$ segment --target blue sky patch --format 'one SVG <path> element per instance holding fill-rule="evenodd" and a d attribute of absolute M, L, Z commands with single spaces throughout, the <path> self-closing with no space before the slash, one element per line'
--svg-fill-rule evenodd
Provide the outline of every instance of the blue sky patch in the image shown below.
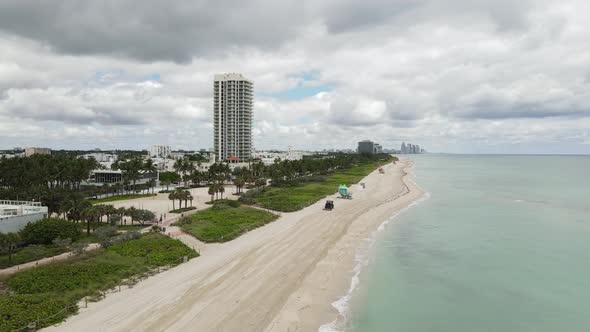
<path fill-rule="evenodd" d="M 148 75 L 145 80 L 148 81 L 162 82 L 161 81 L 161 75 L 158 73 L 155 73 Z"/>
<path fill-rule="evenodd" d="M 330 82 L 323 82 L 318 79 L 319 72 L 315 71 L 310 71 L 292 75 L 288 77 L 303 79 L 296 87 L 278 92 L 268 93 L 263 92 L 259 95 L 286 100 L 297 100 L 316 95 L 321 92 L 328 92 L 334 89 L 337 84 Z M 315 82 L 317 84 L 311 85 L 307 85 L 306 82 L 309 83 Z"/>

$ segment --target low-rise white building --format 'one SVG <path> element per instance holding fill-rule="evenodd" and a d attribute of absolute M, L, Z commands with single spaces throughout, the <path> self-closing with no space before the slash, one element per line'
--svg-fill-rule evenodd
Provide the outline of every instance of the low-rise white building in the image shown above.
<path fill-rule="evenodd" d="M 149 153 L 150 157 L 152 157 L 169 158 L 172 152 L 170 146 L 162 145 L 154 145 L 150 147 Z"/>
<path fill-rule="evenodd" d="M 30 222 L 35 222 L 48 216 L 48 208 L 39 202 L 6 200 L 0 200 L 0 233 L 5 233 L 18 232 Z"/>
<path fill-rule="evenodd" d="M 285 160 L 300 160 L 304 157 L 302 156 L 312 154 L 307 152 L 299 150 L 293 150 L 290 148 L 286 151 L 256 151 L 253 155 L 253 159 L 257 159 L 261 161 L 266 165 L 273 164 L 276 159 Z"/>
<path fill-rule="evenodd" d="M 79 156 L 86 159 L 94 158 L 102 167 L 106 169 L 110 169 L 112 168 L 112 164 L 118 160 L 118 156 L 115 154 L 103 153 L 97 152 L 99 153 L 91 153 Z"/>
<path fill-rule="evenodd" d="M 97 153 L 92 153 L 81 155 L 80 157 L 87 159 L 93 158 L 94 159 L 98 162 L 108 162 L 112 163 L 118 160 L 118 156 L 115 154 L 99 152 L 95 152 Z"/>

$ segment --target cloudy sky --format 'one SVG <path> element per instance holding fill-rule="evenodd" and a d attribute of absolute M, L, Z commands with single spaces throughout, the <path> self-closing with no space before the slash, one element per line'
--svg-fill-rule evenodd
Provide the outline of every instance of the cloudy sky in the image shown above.
<path fill-rule="evenodd" d="M 54 148 L 146 148 L 153 144 L 168 144 L 175 148 L 195 149 L 212 147 L 212 82 L 214 73 L 240 72 L 255 82 L 254 144 L 257 149 L 283 149 L 289 146 L 302 149 L 353 148 L 359 139 L 373 139 L 388 147 L 398 147 L 402 141 L 418 143 L 430 151 L 464 153 L 590 153 L 590 3 L 586 0 L 322 0 L 316 1 L 278 0 L 191 0 L 157 1 L 147 0 L 61 1 L 0 0 L 0 149 L 21 146 L 46 146 Z"/>

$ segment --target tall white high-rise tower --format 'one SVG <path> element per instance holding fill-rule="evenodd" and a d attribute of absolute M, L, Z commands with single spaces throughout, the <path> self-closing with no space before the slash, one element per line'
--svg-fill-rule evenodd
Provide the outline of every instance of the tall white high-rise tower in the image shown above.
<path fill-rule="evenodd" d="M 214 150 L 217 161 L 229 161 L 233 162 L 250 160 L 252 151 L 252 124 L 253 116 L 252 112 L 253 104 L 253 83 L 240 74 L 233 73 L 225 74 L 215 75 L 214 82 Z"/>

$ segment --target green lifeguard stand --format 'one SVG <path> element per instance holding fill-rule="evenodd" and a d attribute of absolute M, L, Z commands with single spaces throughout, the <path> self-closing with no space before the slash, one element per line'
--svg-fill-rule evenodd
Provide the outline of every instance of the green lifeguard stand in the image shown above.
<path fill-rule="evenodd" d="M 341 184 L 338 189 L 339 194 L 342 195 L 339 197 L 347 199 L 352 199 L 352 197 L 351 192 L 350 192 L 348 187 L 344 184 Z"/>

